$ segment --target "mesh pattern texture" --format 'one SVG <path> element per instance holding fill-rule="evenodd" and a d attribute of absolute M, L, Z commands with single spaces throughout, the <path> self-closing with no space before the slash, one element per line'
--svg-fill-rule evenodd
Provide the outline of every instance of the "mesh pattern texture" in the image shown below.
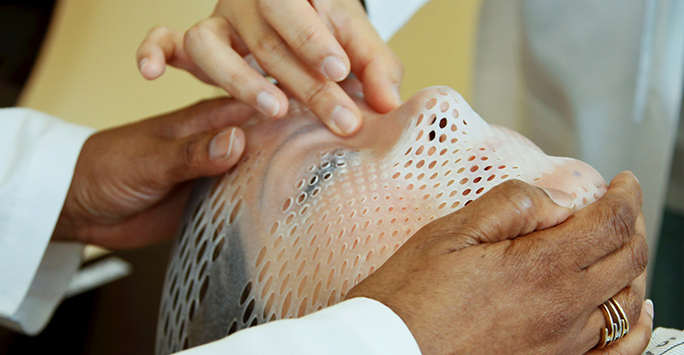
<path fill-rule="evenodd" d="M 166 276 L 157 332 L 157 353 L 166 354 L 221 338 L 238 330 L 277 319 L 298 317 L 342 301 L 347 291 L 378 268 L 412 235 L 427 223 L 461 208 L 496 185 L 509 179 L 519 179 L 537 186 L 560 189 L 572 194 L 578 209 L 598 199 L 608 187 L 600 175 L 588 165 L 572 159 L 547 156 L 526 138 L 506 129 L 489 125 L 476 114 L 459 94 L 449 88 L 436 87 L 422 91 L 390 114 L 378 116 L 360 103 L 365 113 L 364 129 L 356 137 L 345 139 L 333 135 L 299 103 L 292 101 L 290 112 L 285 119 L 270 122 L 257 115 L 243 127 L 247 136 L 247 147 L 239 164 L 225 175 L 198 183 L 185 216 Z"/>

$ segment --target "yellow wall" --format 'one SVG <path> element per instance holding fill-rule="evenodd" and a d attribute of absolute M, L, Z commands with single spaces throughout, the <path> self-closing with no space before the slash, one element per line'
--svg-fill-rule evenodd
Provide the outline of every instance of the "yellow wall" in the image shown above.
<path fill-rule="evenodd" d="M 433 0 L 424 6 L 405 27 L 401 29 L 389 43 L 391 47 L 403 62 L 405 71 L 405 76 L 401 91 L 402 98 L 407 99 L 421 89 L 436 85 L 447 85 L 459 91 L 468 101 L 471 97 L 471 73 L 473 66 L 473 58 L 479 6 L 482 0 Z"/>
<path fill-rule="evenodd" d="M 161 0 L 121 0 L 115 1 L 61 0 L 58 5 L 46 44 L 26 90 L 20 101 L 20 105 L 37 109 L 73 122 L 99 128 L 110 127 L 181 107 L 203 98 L 224 94 L 221 90 L 202 84 L 189 75 L 178 70 L 170 69 L 159 79 L 149 83 L 139 75 L 135 61 L 136 48 L 150 27 L 161 24 L 182 30 L 210 14 L 216 0 L 176 0 L 172 2 Z M 480 0 L 435 0 L 426 5 L 389 43 L 405 65 L 405 80 L 402 86 L 402 97 L 406 99 L 419 90 L 432 85 L 449 85 L 469 99 L 471 60 L 477 10 Z"/>
<path fill-rule="evenodd" d="M 216 0 L 147 0 L 143 1 L 131 0 L 103 1 L 79 0 L 61 0 L 58 4 L 48 37 L 37 66 L 32 73 L 28 88 L 20 100 L 20 105 L 37 109 L 70 121 L 98 128 L 108 127 L 154 115 L 180 107 L 196 101 L 200 98 L 219 94 L 218 90 L 199 82 L 188 74 L 173 69 L 169 70 L 159 79 L 149 83 L 138 74 L 135 58 L 135 50 L 151 26 L 164 24 L 180 30 L 185 29 L 211 13 Z"/>

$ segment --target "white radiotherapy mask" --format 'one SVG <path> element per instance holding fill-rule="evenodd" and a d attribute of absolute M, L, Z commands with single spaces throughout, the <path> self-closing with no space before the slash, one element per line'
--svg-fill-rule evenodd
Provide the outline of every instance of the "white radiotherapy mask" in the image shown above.
<path fill-rule="evenodd" d="M 412 234 L 431 221 L 459 209 L 505 180 L 518 179 L 536 186 L 563 190 L 575 197 L 575 208 L 579 209 L 599 198 L 608 187 L 602 177 L 588 165 L 577 160 L 547 156 L 527 139 L 512 131 L 489 125 L 477 115 L 458 93 L 446 87 L 435 87 L 421 91 L 394 111 L 383 115 L 375 113 L 358 98 L 365 124 L 356 135 L 346 138 L 336 136 L 298 102 L 292 101 L 289 114 L 281 120 L 265 119 L 258 115 L 243 126 L 247 142 L 243 157 L 234 169 L 219 177 L 202 181 L 197 187 L 187 211 L 166 277 L 157 335 L 157 352 L 165 354 L 219 339 L 240 329 L 278 319 L 301 316 L 342 301 L 347 291 L 383 264 Z"/>

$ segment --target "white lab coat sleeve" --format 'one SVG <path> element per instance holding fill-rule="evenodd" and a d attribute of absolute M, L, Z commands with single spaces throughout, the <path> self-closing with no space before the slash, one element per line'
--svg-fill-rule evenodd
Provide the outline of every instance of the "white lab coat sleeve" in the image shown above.
<path fill-rule="evenodd" d="M 298 319 L 279 320 L 243 330 L 225 338 L 178 353 L 180 355 L 241 354 L 277 354 L 282 355 L 333 354 L 420 354 L 419 348 L 411 333 L 399 316 L 380 302 L 366 298 L 355 298 Z"/>
<path fill-rule="evenodd" d="M 76 162 L 82 146 L 93 130 L 61 121 L 51 116 L 28 109 L 11 108 L 0 110 L 0 324 L 28 334 L 36 334 L 42 330 L 62 298 L 70 280 L 80 264 L 82 245 L 75 243 L 49 243 L 55 225 L 62 208 L 71 180 Z"/>
<path fill-rule="evenodd" d="M 365 0 L 367 13 L 370 21 L 377 31 L 383 41 L 388 41 L 398 30 L 402 28 L 421 7 L 426 4 L 429 0 Z"/>

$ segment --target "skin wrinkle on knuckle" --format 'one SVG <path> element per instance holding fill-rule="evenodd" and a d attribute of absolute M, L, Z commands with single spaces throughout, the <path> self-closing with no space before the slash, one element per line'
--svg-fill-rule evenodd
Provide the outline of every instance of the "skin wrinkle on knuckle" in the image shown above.
<path fill-rule="evenodd" d="M 466 236 L 469 236 L 469 239 L 482 240 L 488 240 L 492 234 L 499 232 L 492 229 L 489 223 L 480 223 L 483 221 L 487 221 L 486 217 L 481 217 L 483 218 L 475 219 L 467 218 L 461 221 L 459 225 L 459 233 Z M 447 229 L 445 232 L 449 230 Z"/>
<path fill-rule="evenodd" d="M 640 317 L 644 295 L 642 289 L 634 286 L 634 282 L 624 287 L 614 298 L 618 302 L 625 312 L 628 319 L 631 325 L 635 325 Z"/>
<path fill-rule="evenodd" d="M 648 248 L 644 237 L 634 237 L 638 239 L 632 241 L 629 245 L 631 257 L 631 264 L 633 270 L 640 274 L 646 269 L 648 262 L 649 256 Z"/>
<path fill-rule="evenodd" d="M 623 204 L 617 206 L 613 206 L 610 213 L 611 216 L 610 220 L 611 226 L 616 236 L 618 236 L 620 241 L 625 241 L 630 238 L 634 231 L 634 217 L 630 208 L 629 208 Z"/>
<path fill-rule="evenodd" d="M 569 269 L 578 272 L 583 272 L 587 270 L 585 266 L 586 262 L 590 257 L 588 250 L 586 246 L 578 245 L 574 245 L 567 251 L 567 255 L 573 257 L 568 257 L 566 263 Z"/>
<path fill-rule="evenodd" d="M 592 233 L 594 238 L 601 238 L 602 243 L 606 244 L 611 250 L 615 250 L 619 248 L 627 242 L 633 233 L 634 223 L 630 225 L 629 218 L 631 214 L 630 209 L 622 203 L 611 201 L 605 201 L 604 203 L 597 205 L 590 215 L 595 216 L 594 229 L 597 233 Z M 630 222 L 634 222 L 633 218 Z"/>
<path fill-rule="evenodd" d="M 639 295 L 639 293 L 630 291 L 630 297 L 628 301 L 626 301 L 627 304 L 623 306 L 625 309 L 626 314 L 630 324 L 636 324 L 640 317 L 642 305 L 642 295 Z"/>
<path fill-rule="evenodd" d="M 329 94 L 332 88 L 330 82 L 326 81 L 317 81 L 309 87 L 304 96 L 303 99 L 304 104 L 308 107 L 313 107 L 317 103 L 323 103 L 327 102 L 326 97 L 331 97 L 332 100 L 332 95 Z"/>
<path fill-rule="evenodd" d="M 293 48 L 297 53 L 303 52 L 307 47 L 316 45 L 321 36 L 321 29 L 317 23 L 313 23 L 306 26 L 297 34 L 293 40 L 294 43 Z"/>
<path fill-rule="evenodd" d="M 446 223 L 441 223 L 442 219 L 437 220 L 423 227 L 410 239 L 404 245 L 412 246 L 416 251 L 427 253 L 431 253 L 435 250 L 440 250 L 439 246 L 436 246 L 451 234 L 450 230 L 440 227 Z"/>
<path fill-rule="evenodd" d="M 222 78 L 218 80 L 220 82 L 221 86 L 226 87 L 228 92 L 233 95 L 237 98 L 241 98 L 245 94 L 250 93 L 247 91 L 249 84 L 254 82 L 250 77 L 249 72 L 237 71 L 233 70 L 226 73 L 225 72 L 226 78 Z M 254 97 L 253 101 L 257 100 L 256 99 L 256 93 L 253 93 Z"/>
<path fill-rule="evenodd" d="M 276 32 L 268 30 L 260 30 L 253 38 L 248 45 L 256 58 L 260 60 L 259 63 L 262 64 L 262 61 L 276 63 L 283 57 L 281 50 L 285 45 L 283 41 Z"/>
<path fill-rule="evenodd" d="M 177 177 L 187 175 L 187 171 L 192 171 L 197 169 L 201 167 L 201 160 L 198 156 L 196 150 L 200 147 L 198 147 L 200 140 L 200 136 L 196 135 L 189 138 L 182 144 L 181 153 L 181 163 L 173 167 L 171 172 L 172 176 Z"/>
<path fill-rule="evenodd" d="M 530 224 L 535 222 L 538 208 L 535 199 L 531 196 L 531 192 L 528 185 L 520 181 L 514 180 L 502 191 L 506 202 L 512 206 L 519 216 L 523 217 L 522 222 L 521 230 Z M 533 229 L 534 231 L 536 228 L 536 224 Z"/>

